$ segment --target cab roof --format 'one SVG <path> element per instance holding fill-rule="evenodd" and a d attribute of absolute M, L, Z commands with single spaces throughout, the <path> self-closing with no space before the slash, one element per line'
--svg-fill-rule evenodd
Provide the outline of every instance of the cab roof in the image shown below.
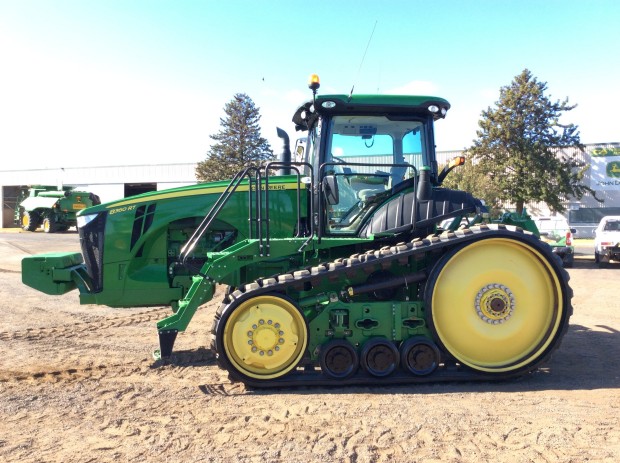
<path fill-rule="evenodd" d="M 390 114 L 402 116 L 432 116 L 434 120 L 444 118 L 450 106 L 449 102 L 443 98 L 432 96 L 363 94 L 349 95 L 338 94 L 334 95 L 321 95 L 316 97 L 316 102 L 309 101 L 300 106 L 292 119 L 298 130 L 307 130 L 318 114 L 376 114 L 385 115 Z"/>

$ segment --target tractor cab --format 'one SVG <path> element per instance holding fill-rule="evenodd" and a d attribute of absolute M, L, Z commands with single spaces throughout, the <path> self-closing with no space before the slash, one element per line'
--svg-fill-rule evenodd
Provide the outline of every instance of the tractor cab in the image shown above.
<path fill-rule="evenodd" d="M 438 175 L 434 148 L 433 121 L 444 117 L 450 105 L 443 99 L 432 97 L 380 95 L 321 95 L 301 106 L 292 118 L 298 130 L 307 130 L 308 134 L 303 159 L 313 170 L 312 174 L 320 187 L 315 198 L 315 210 L 322 211 L 319 218 L 323 223 L 322 232 L 328 235 L 356 235 L 365 219 L 380 204 L 402 191 L 414 189 L 417 185 L 422 171 L 427 182 L 436 185 Z"/>

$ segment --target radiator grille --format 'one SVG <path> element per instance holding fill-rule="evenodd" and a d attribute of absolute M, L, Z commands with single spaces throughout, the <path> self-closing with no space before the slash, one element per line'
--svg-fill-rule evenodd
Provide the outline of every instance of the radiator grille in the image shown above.
<path fill-rule="evenodd" d="M 80 242 L 87 270 L 93 285 L 93 292 L 101 292 L 103 285 L 103 260 L 104 232 L 107 216 L 107 212 L 99 214 L 96 218 L 84 226 L 79 228 Z"/>

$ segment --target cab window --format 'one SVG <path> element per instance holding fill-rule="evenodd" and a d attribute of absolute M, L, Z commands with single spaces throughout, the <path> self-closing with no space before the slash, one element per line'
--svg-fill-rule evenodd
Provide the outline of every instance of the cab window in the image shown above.
<path fill-rule="evenodd" d="M 330 120 L 322 174 L 331 176 L 333 187 L 337 192 L 327 206 L 327 220 L 326 231 L 331 234 L 353 234 L 359 227 L 364 218 L 382 198 L 387 198 L 386 192 L 414 176 L 418 169 L 428 163 L 424 152 L 423 121 L 395 121 L 383 116 L 336 116 Z"/>

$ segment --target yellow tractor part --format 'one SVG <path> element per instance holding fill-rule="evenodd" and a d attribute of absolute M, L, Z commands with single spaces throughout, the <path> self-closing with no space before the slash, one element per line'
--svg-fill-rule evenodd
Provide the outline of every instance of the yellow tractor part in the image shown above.
<path fill-rule="evenodd" d="M 251 378 L 264 379 L 273 379 L 284 375 L 297 366 L 305 351 L 308 343 L 307 324 L 301 312 L 288 300 L 274 295 L 263 295 L 245 301 L 235 308 L 226 321 L 223 336 L 224 349 L 229 360 L 239 372 Z"/>
<path fill-rule="evenodd" d="M 432 322 L 441 343 L 461 363 L 483 372 L 508 372 L 520 369 L 538 358 L 549 346 L 556 336 L 563 314 L 563 296 L 560 282 L 552 266 L 536 249 L 522 241 L 506 238 L 494 238 L 477 241 L 461 249 L 444 261 L 432 290 Z"/>

